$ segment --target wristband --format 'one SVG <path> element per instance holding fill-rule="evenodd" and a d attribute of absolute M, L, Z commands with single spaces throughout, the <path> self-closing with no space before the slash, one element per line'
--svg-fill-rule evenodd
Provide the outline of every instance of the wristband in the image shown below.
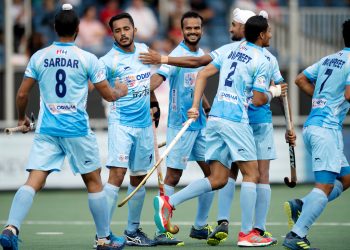
<path fill-rule="evenodd" d="M 166 56 L 162 55 L 161 58 L 161 64 L 167 64 L 168 62 L 168 56 Z"/>

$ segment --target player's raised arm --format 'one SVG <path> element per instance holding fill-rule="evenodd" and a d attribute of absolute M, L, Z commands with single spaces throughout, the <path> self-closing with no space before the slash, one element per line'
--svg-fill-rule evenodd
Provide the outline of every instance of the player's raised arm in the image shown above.
<path fill-rule="evenodd" d="M 197 76 L 195 86 L 194 97 L 192 105 L 192 108 L 188 110 L 188 118 L 192 118 L 197 119 L 199 114 L 198 109 L 199 109 L 200 101 L 203 95 L 205 88 L 206 88 L 207 78 L 214 75 L 215 74 L 219 71 L 213 64 L 210 64 L 200 71 L 199 72 Z"/>
<path fill-rule="evenodd" d="M 172 57 L 160 55 L 159 53 L 153 50 L 149 49 L 149 53 L 140 53 L 139 59 L 145 64 L 166 64 L 180 67 L 193 68 L 204 66 L 210 63 L 212 60 L 211 56 L 207 54 L 200 57 L 187 56 L 185 57 Z"/>
<path fill-rule="evenodd" d="M 312 83 L 306 76 L 304 73 L 300 73 L 296 78 L 295 83 L 300 89 L 308 95 L 311 96 L 313 96 L 314 91 L 315 87 Z"/>

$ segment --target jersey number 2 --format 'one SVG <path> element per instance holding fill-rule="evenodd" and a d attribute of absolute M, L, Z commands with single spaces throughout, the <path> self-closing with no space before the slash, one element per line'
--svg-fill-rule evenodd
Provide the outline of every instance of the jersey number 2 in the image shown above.
<path fill-rule="evenodd" d="M 55 90 L 58 97 L 63 98 L 66 94 L 67 88 L 65 82 L 66 78 L 66 74 L 64 70 L 62 69 L 58 69 L 56 73 L 56 83 Z"/>
<path fill-rule="evenodd" d="M 231 65 L 230 69 L 232 69 L 233 67 L 233 69 L 228 75 L 225 81 L 225 85 L 224 86 L 232 87 L 233 82 L 234 81 L 230 79 L 232 75 L 234 75 L 236 69 L 237 63 L 238 62 L 233 62 Z"/>
<path fill-rule="evenodd" d="M 327 75 L 326 79 L 323 81 L 320 87 L 319 94 L 321 93 L 324 87 L 324 85 L 331 75 L 333 71 L 333 69 L 330 69 L 328 68 L 325 73 L 325 75 Z"/>

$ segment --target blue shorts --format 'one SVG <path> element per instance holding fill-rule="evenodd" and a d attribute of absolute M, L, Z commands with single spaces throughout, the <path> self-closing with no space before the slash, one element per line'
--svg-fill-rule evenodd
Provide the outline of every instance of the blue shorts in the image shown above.
<path fill-rule="evenodd" d="M 166 166 L 176 169 L 182 169 L 182 170 L 186 169 L 187 161 L 205 161 L 205 147 L 206 143 L 205 136 L 205 129 L 194 131 L 186 131 L 178 141 L 169 153 L 166 160 Z M 181 130 L 167 127 L 167 145 L 169 145 L 178 133 Z"/>
<path fill-rule="evenodd" d="M 137 128 L 125 126 L 118 124 L 113 123 L 108 125 L 108 156 L 106 164 L 108 168 L 113 167 L 117 167 L 128 168 L 130 171 L 130 175 L 145 175 L 149 169 L 153 166 L 154 160 L 153 154 L 154 150 L 154 143 L 152 125 L 145 128 Z"/>
<path fill-rule="evenodd" d="M 326 128 L 315 126 L 310 125 L 310 126 L 303 128 L 303 137 L 306 148 L 311 155 L 312 161 L 313 171 L 321 171 L 323 170 L 336 173 L 340 173 L 341 168 L 349 165 L 343 152 L 343 139 L 341 130 Z"/>
<path fill-rule="evenodd" d="M 63 165 L 65 157 L 66 156 L 74 174 L 78 173 L 83 174 L 89 173 L 101 167 L 97 142 L 95 134 L 90 130 L 88 135 L 83 137 L 74 137 L 68 138 L 52 136 L 44 134 L 35 134 L 29 157 L 29 161 L 26 167 L 28 171 L 32 170 L 53 171 L 60 171 Z"/>
<path fill-rule="evenodd" d="M 272 123 L 263 123 L 259 124 L 250 124 L 251 128 L 252 127 L 257 154 L 257 159 L 260 160 L 272 160 L 276 159 L 276 153 L 274 140 L 273 133 L 273 127 Z"/>
<path fill-rule="evenodd" d="M 245 123 L 234 122 L 227 120 L 215 117 L 210 117 L 207 123 L 206 134 L 206 142 L 207 140 L 205 158 L 207 162 L 215 160 L 220 162 L 228 168 L 231 169 L 231 162 L 244 161 L 250 161 L 257 160 L 255 142 L 254 143 L 253 133 L 252 129 L 249 124 Z"/>

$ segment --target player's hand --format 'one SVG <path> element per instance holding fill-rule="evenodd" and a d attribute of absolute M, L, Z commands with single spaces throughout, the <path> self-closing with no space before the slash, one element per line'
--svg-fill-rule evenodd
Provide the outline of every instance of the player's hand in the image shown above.
<path fill-rule="evenodd" d="M 122 97 L 127 95 L 128 93 L 128 86 L 126 84 L 122 83 L 117 79 L 116 78 L 115 84 L 115 88 L 114 88 L 116 92 L 117 98 L 118 99 Z"/>
<path fill-rule="evenodd" d="M 285 137 L 286 143 L 292 144 L 290 145 L 295 146 L 296 146 L 296 135 L 294 129 L 293 129 L 289 131 L 287 129 L 285 133 Z"/>
<path fill-rule="evenodd" d="M 151 106 L 150 104 L 151 110 L 152 118 L 155 123 L 155 127 L 157 128 L 159 124 L 160 116 L 161 114 L 159 104 L 158 102 L 151 102 Z"/>
<path fill-rule="evenodd" d="M 282 83 L 280 84 L 281 86 L 281 94 L 282 98 L 283 96 L 287 96 L 288 92 L 288 84 L 286 83 Z"/>
<path fill-rule="evenodd" d="M 18 126 L 20 126 L 24 125 L 25 127 L 26 128 L 22 130 L 22 133 L 26 133 L 30 131 L 31 128 L 30 125 L 31 122 L 28 116 L 25 116 L 24 119 L 19 119 L 18 122 Z"/>
<path fill-rule="evenodd" d="M 161 56 L 158 52 L 151 49 L 150 48 L 148 53 L 141 52 L 139 55 L 139 58 L 142 63 L 145 64 L 161 64 Z"/>
<path fill-rule="evenodd" d="M 191 118 L 195 120 L 197 120 L 199 116 L 199 112 L 198 108 L 195 108 L 194 107 L 190 108 L 187 112 L 187 115 L 190 120 Z"/>

